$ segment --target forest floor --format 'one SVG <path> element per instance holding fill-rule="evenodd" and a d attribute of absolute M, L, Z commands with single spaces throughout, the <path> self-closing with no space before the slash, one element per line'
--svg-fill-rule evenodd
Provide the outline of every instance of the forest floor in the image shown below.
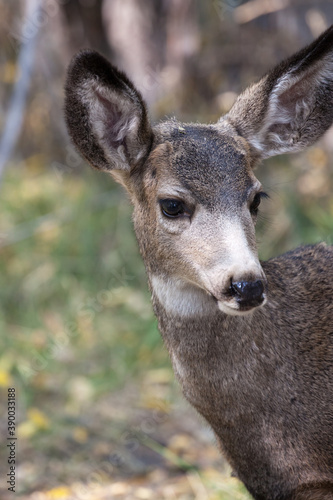
<path fill-rule="evenodd" d="M 23 500 L 131 500 L 135 499 L 172 500 L 246 500 L 250 499 L 244 488 L 231 474 L 230 468 L 221 457 L 211 432 L 208 427 L 183 399 L 172 379 L 171 369 L 150 370 L 140 385 L 131 385 L 92 402 L 87 395 L 87 388 L 78 379 L 76 386 L 79 402 L 77 408 L 61 408 L 51 394 L 48 406 L 52 415 L 58 414 L 58 428 L 51 428 L 48 418 L 39 410 L 29 411 L 30 420 L 21 423 L 17 444 L 16 491 Z M 6 491 L 5 478 L 4 456 L 2 456 L 0 489 Z M 1 496 L 1 500 L 13 500 L 13 493 L 8 491 Z M 32 439 L 31 432 L 34 425 L 40 428 Z"/>

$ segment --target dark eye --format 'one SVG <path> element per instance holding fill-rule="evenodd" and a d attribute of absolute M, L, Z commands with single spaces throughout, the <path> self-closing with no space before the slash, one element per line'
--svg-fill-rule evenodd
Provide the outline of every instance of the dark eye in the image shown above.
<path fill-rule="evenodd" d="M 161 207 L 162 213 L 166 216 L 170 218 L 174 218 L 178 217 L 182 215 L 186 212 L 184 203 L 182 201 L 173 199 L 164 199 L 159 201 Z"/>
<path fill-rule="evenodd" d="M 267 198 L 268 196 L 266 193 L 262 192 L 258 192 L 255 196 L 250 206 L 250 211 L 252 215 L 257 215 L 259 206 L 262 198 Z"/>

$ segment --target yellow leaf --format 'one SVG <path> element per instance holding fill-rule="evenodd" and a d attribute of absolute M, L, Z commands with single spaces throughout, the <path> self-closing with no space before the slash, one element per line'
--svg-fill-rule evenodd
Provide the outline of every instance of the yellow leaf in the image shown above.
<path fill-rule="evenodd" d="M 65 486 L 60 486 L 46 492 L 46 497 L 51 500 L 64 499 L 71 495 L 71 492 L 69 488 Z"/>
<path fill-rule="evenodd" d="M 50 422 L 46 415 L 42 412 L 36 408 L 32 408 L 28 410 L 28 417 L 30 421 L 32 421 L 35 425 L 37 429 L 48 429 L 50 426 Z"/>
<path fill-rule="evenodd" d="M 10 386 L 11 382 L 11 378 L 8 372 L 4 371 L 5 370 L 0 370 L 0 387 L 6 387 Z"/>
<path fill-rule="evenodd" d="M 18 437 L 27 439 L 34 435 L 37 431 L 36 425 L 31 421 L 27 420 L 18 425 L 17 430 Z"/>

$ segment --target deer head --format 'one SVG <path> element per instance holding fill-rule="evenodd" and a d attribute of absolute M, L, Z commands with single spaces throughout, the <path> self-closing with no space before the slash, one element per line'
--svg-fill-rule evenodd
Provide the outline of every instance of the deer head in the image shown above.
<path fill-rule="evenodd" d="M 65 110 L 68 130 L 77 148 L 93 167 L 110 173 L 128 190 L 134 209 L 133 215 L 135 230 L 153 292 L 171 313 L 186 315 L 201 313 L 210 314 L 216 307 L 228 315 L 243 314 L 265 304 L 267 294 L 265 277 L 258 258 L 255 237 L 255 226 L 260 200 L 265 195 L 253 172 L 260 159 L 287 152 L 296 152 L 314 143 L 333 122 L 333 103 L 330 97 L 333 90 L 333 58 L 331 49 L 333 42 L 333 28 L 330 28 L 309 46 L 275 68 L 254 85 L 241 94 L 228 114 L 212 125 L 184 124 L 174 120 L 169 120 L 152 127 L 141 95 L 124 73 L 119 71 L 95 51 L 84 51 L 75 56 L 68 71 Z"/>

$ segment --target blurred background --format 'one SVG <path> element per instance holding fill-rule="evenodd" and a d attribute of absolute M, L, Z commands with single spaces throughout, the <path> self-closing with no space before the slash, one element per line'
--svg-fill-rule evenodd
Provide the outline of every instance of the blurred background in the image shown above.
<path fill-rule="evenodd" d="M 71 146 L 63 120 L 63 85 L 67 66 L 74 52 L 87 47 L 95 48 L 128 73 L 148 102 L 152 121 L 174 116 L 183 121 L 214 122 L 230 108 L 237 94 L 282 59 L 311 41 L 333 22 L 333 9 L 331 0 L 210 0 L 0 0 L 0 205 L 0 346 L 1 436 L 7 436 L 7 387 L 16 387 L 16 432 L 17 440 L 16 493 L 22 499 L 151 499 L 244 500 L 250 498 L 220 457 L 209 429 L 184 401 L 174 377 L 153 316 L 145 276 L 131 224 L 131 209 L 123 192 L 107 175 L 91 171 Z M 256 174 L 271 197 L 263 205 L 258 231 L 258 244 L 261 258 L 266 259 L 299 245 L 323 240 L 332 244 L 333 224 L 333 129 L 317 144 L 302 155 L 276 157 L 259 168 Z M 0 447 L 0 486 L 2 499 L 14 498 L 6 483 L 8 448 Z"/>

